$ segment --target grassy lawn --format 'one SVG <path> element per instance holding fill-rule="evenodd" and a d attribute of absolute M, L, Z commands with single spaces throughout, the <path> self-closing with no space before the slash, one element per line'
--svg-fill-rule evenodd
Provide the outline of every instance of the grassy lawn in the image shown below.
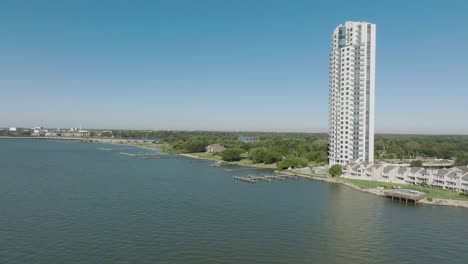
<path fill-rule="evenodd" d="M 164 145 L 156 144 L 150 144 L 138 143 L 140 144 L 135 144 L 136 147 L 139 147 L 153 149 L 160 150 L 164 148 Z"/>
<path fill-rule="evenodd" d="M 199 158 L 210 160 L 220 161 L 222 160 L 220 156 L 212 154 L 212 153 L 201 152 L 199 153 L 187 153 L 190 155 L 195 156 Z"/>
<path fill-rule="evenodd" d="M 362 180 L 350 179 L 340 178 L 340 181 L 347 182 L 351 183 L 361 188 L 366 189 L 374 188 L 379 187 L 383 187 L 386 189 L 390 189 L 394 186 L 398 186 L 402 188 L 414 190 L 424 192 L 428 194 L 424 195 L 428 198 L 453 199 L 454 200 L 463 200 L 468 201 L 468 196 L 461 195 L 454 191 L 445 190 L 441 189 L 436 189 L 428 187 L 423 187 L 403 184 L 389 183 L 385 182 L 381 182 Z"/>
<path fill-rule="evenodd" d="M 314 177 L 327 178 L 328 176 L 328 174 L 317 174 L 313 172 L 313 171 L 309 173 L 307 172 L 302 171 L 295 169 L 291 169 L 293 170 L 284 170 L 279 172 L 281 172 L 291 174 L 300 174 Z"/>
<path fill-rule="evenodd" d="M 277 169 L 276 164 L 272 164 L 256 163 L 252 163 L 252 161 L 248 159 L 242 159 L 242 160 L 235 162 L 233 162 L 233 163 L 244 166 L 247 166 L 259 168 L 264 168 Z"/>
<path fill-rule="evenodd" d="M 265 168 L 276 169 L 276 165 L 274 164 L 253 163 L 252 162 L 252 161 L 246 158 L 243 159 L 239 161 L 232 162 L 228 162 L 230 163 L 245 166 L 260 168 Z M 188 154 L 202 159 L 204 159 L 216 161 L 222 161 L 221 157 L 211 153 L 202 152 L 198 153 L 190 153 Z"/>

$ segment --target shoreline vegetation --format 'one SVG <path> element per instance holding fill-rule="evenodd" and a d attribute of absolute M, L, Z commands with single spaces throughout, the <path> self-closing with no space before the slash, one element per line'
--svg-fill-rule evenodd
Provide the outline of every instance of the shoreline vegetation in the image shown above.
<path fill-rule="evenodd" d="M 464 196 L 452 191 L 411 185 L 372 181 L 348 179 L 340 177 L 332 177 L 327 174 L 306 173 L 295 169 L 288 169 L 286 170 L 281 170 L 281 173 L 289 174 L 293 174 L 304 178 L 332 183 L 345 185 L 356 190 L 380 196 L 384 196 L 384 190 L 397 187 L 425 192 L 426 194 L 424 199 L 419 201 L 420 204 L 441 205 L 468 208 L 468 196 Z M 276 162 L 270 164 L 260 163 L 256 163 L 244 155 L 238 160 L 234 161 L 224 161 L 220 155 L 204 152 L 182 153 L 179 151 L 175 151 L 173 147 L 169 144 L 164 142 L 155 142 L 150 140 L 138 139 L 123 139 L 101 138 L 80 138 L 48 137 L 28 137 L 0 136 L 0 139 L 4 138 L 9 139 L 33 139 L 56 140 L 78 140 L 85 143 L 100 143 L 118 145 L 123 145 L 146 149 L 159 150 L 163 153 L 174 154 L 189 158 L 216 161 L 221 161 L 230 164 L 260 169 L 277 169 Z"/>

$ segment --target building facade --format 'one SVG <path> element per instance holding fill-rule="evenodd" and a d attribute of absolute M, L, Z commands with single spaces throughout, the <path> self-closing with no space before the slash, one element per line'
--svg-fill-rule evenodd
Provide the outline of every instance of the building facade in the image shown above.
<path fill-rule="evenodd" d="M 225 150 L 225 147 L 219 144 L 211 144 L 213 145 L 208 145 L 205 149 L 206 152 L 209 153 L 216 153 L 221 152 Z"/>
<path fill-rule="evenodd" d="M 329 145 L 328 156 L 330 165 L 338 164 L 345 165 L 351 161 L 360 162 L 373 162 L 374 150 L 374 108 L 375 86 L 375 59 L 376 37 L 376 25 L 365 22 L 348 22 L 335 28 L 332 38 L 332 49 L 330 54 L 329 81 Z"/>
<path fill-rule="evenodd" d="M 346 178 L 386 182 L 430 186 L 435 188 L 439 188 L 457 191 L 459 192 L 468 193 L 468 166 L 460 166 L 447 169 L 435 169 L 404 166 L 398 166 L 387 164 L 378 165 L 367 162 L 362 162 L 360 163 L 350 163 L 345 166 L 342 176 Z"/>

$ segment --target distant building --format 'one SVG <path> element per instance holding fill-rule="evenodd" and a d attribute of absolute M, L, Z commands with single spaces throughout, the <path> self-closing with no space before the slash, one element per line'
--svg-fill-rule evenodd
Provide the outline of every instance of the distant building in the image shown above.
<path fill-rule="evenodd" d="M 254 141 L 258 139 L 257 138 L 252 136 L 240 136 L 239 135 L 238 140 L 243 142 L 245 143 L 249 143 Z"/>
<path fill-rule="evenodd" d="M 468 166 L 460 166 L 447 169 L 434 169 L 417 167 L 401 166 L 392 165 L 388 164 L 378 165 L 367 162 L 363 162 L 361 163 L 350 163 L 345 166 L 342 176 L 346 178 L 386 182 L 419 185 L 427 185 L 432 187 L 445 189 L 468 193 Z"/>
<path fill-rule="evenodd" d="M 43 131 L 43 127 L 39 126 L 33 128 L 33 133 L 40 133 L 38 132 Z"/>
<path fill-rule="evenodd" d="M 207 153 L 216 153 L 221 152 L 225 150 L 225 147 L 219 144 L 214 144 L 207 146 L 205 149 Z"/>
<path fill-rule="evenodd" d="M 50 137 L 55 137 L 60 136 L 60 133 L 58 132 L 45 132 L 45 136 Z"/>
<path fill-rule="evenodd" d="M 18 130 L 17 129 L 16 127 L 10 127 L 9 130 L 10 131 L 14 132 Z"/>
<path fill-rule="evenodd" d="M 32 132 L 31 135 L 32 136 L 39 136 L 41 137 L 46 136 L 47 130 L 34 130 L 33 134 Z"/>
<path fill-rule="evenodd" d="M 44 130 L 42 126 L 38 126 L 33 128 L 32 127 L 32 131 L 31 136 L 46 136 L 46 133 L 49 131 L 45 129 Z"/>
<path fill-rule="evenodd" d="M 89 131 L 85 130 L 83 130 L 80 128 L 70 128 L 69 130 L 61 133 L 61 136 L 66 137 L 87 137 L 90 135 Z"/>
<path fill-rule="evenodd" d="M 61 136 L 66 137 L 85 137 L 89 136 L 89 132 L 84 130 L 79 130 L 81 131 L 72 131 L 74 132 L 70 131 L 61 133 Z"/>

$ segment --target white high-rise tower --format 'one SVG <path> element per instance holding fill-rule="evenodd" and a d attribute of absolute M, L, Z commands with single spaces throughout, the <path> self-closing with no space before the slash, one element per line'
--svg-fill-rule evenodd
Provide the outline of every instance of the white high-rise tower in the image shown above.
<path fill-rule="evenodd" d="M 335 28 L 332 39 L 332 49 L 330 54 L 329 111 L 329 165 L 338 164 L 344 165 L 352 161 L 361 162 L 373 162 L 374 150 L 374 108 L 375 86 L 375 59 L 376 37 L 376 25 L 365 22 L 348 22 Z"/>

